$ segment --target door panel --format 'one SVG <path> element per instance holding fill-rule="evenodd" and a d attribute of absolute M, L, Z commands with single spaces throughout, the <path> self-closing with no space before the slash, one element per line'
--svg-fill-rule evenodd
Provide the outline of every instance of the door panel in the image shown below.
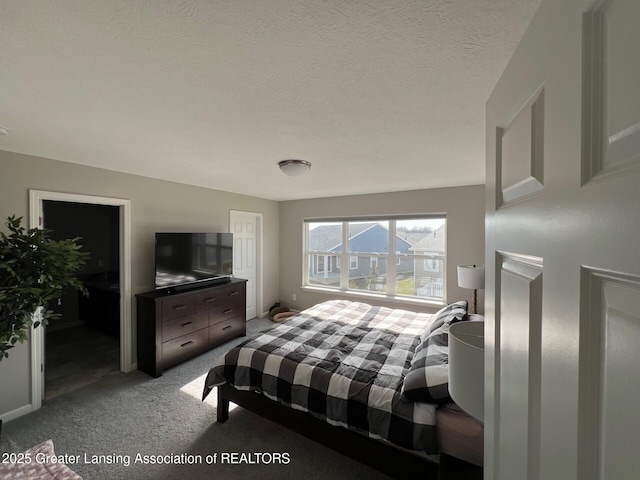
<path fill-rule="evenodd" d="M 636 401 L 640 396 L 640 381 L 633 381 L 628 372 L 636 372 L 640 361 L 640 354 L 637 349 L 640 339 L 640 292 L 614 283 L 602 283 L 602 309 L 600 313 L 602 328 L 601 378 L 599 396 L 600 402 L 599 415 L 602 426 L 600 452 L 601 470 L 603 479 L 624 478 L 631 472 L 640 472 L 640 463 L 637 453 L 637 448 L 640 443 L 640 423 L 637 415 L 628 416 L 629 409 L 636 406 Z"/>
<path fill-rule="evenodd" d="M 584 38 L 584 112 L 585 117 L 583 137 L 585 142 L 583 183 L 600 176 L 615 174 L 620 170 L 640 167 L 640 104 L 637 100 L 640 96 L 640 57 L 629 45 L 640 45 L 640 30 L 636 22 L 640 15 L 640 3 L 635 0 L 609 0 L 588 11 L 585 15 L 583 32 Z"/>
<path fill-rule="evenodd" d="M 497 161 L 500 172 L 500 191 L 502 195 L 499 199 L 499 206 L 519 200 L 542 190 L 543 186 L 544 134 L 544 90 L 541 86 L 518 112 L 514 118 L 510 120 L 506 126 L 497 128 L 498 138 Z"/>
<path fill-rule="evenodd" d="M 539 453 L 540 397 L 540 335 L 542 304 L 542 263 L 540 259 L 526 258 L 501 253 L 498 257 L 502 259 L 499 283 L 500 297 L 500 312 L 496 313 L 500 326 L 500 348 L 501 356 L 499 380 L 500 391 L 498 399 L 500 404 L 499 437 L 501 455 L 508 457 L 510 461 L 501 463 L 500 478 L 511 479 L 523 479 L 536 478 L 537 464 Z M 523 449 L 520 443 L 521 439 L 528 439 L 527 447 Z"/>
<path fill-rule="evenodd" d="M 629 415 L 635 408 L 640 397 L 640 383 L 631 372 L 636 372 L 640 362 L 640 354 L 637 348 L 640 343 L 640 278 L 599 271 L 584 267 L 581 292 L 583 301 L 580 349 L 584 352 L 580 357 L 581 379 L 581 397 L 579 458 L 582 469 L 580 477 L 586 480 L 628 478 L 628 472 L 640 470 L 640 458 L 637 454 L 637 446 L 640 442 L 640 421 L 637 415 Z"/>

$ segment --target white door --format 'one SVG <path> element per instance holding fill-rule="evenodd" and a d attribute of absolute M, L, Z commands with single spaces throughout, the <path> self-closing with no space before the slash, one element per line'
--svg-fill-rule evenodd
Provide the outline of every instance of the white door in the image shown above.
<path fill-rule="evenodd" d="M 258 286 L 259 256 L 261 214 L 249 212 L 230 211 L 230 230 L 234 237 L 234 250 L 233 273 L 235 277 L 243 278 L 247 280 L 246 294 L 247 300 L 247 306 L 246 319 L 248 320 L 256 317 L 259 313 L 258 304 Z"/>
<path fill-rule="evenodd" d="M 486 289 L 485 478 L 507 480 L 541 479 L 612 480 L 636 478 L 640 475 L 640 417 L 638 411 L 640 396 L 640 0 L 544 0 L 487 104 Z"/>

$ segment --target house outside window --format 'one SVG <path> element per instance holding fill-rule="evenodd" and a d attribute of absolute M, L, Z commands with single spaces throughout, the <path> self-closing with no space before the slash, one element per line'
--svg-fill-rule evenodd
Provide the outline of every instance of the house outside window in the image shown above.
<path fill-rule="evenodd" d="M 394 297 L 409 297 L 445 303 L 446 219 L 445 215 L 412 215 L 381 218 L 305 219 L 304 265 L 303 284 L 310 287 L 319 286 L 340 291 L 365 292 Z M 319 255 L 325 258 L 324 270 L 320 273 L 316 259 Z M 343 269 L 340 265 L 348 265 L 349 269 Z"/>

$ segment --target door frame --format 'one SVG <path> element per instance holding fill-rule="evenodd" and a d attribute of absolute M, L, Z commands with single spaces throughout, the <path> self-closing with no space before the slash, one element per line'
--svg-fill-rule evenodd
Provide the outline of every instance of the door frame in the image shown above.
<path fill-rule="evenodd" d="M 48 200 L 99 205 L 115 206 L 119 207 L 119 237 L 120 329 L 120 372 L 131 372 L 134 368 L 132 357 L 131 304 L 131 213 L 130 200 L 106 197 L 46 191 L 36 190 L 29 190 L 29 220 L 30 228 L 42 228 L 43 208 L 43 201 Z M 32 328 L 31 333 L 31 360 L 32 410 L 41 408 L 44 395 L 44 333 L 42 328 Z"/>
<path fill-rule="evenodd" d="M 237 210 L 229 210 L 229 231 L 232 232 L 232 218 L 234 214 L 238 214 L 252 216 L 255 222 L 256 242 L 256 311 L 257 317 L 261 317 L 265 313 L 263 310 L 263 230 L 263 213 Z"/>

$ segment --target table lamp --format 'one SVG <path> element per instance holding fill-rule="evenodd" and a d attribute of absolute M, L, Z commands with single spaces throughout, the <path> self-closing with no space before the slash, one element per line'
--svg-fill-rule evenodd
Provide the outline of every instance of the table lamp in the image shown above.
<path fill-rule="evenodd" d="M 484 265 L 477 265 L 460 265 L 457 267 L 458 279 L 458 285 L 462 288 L 473 289 L 473 313 L 477 315 L 477 289 L 484 289 L 485 282 L 484 281 L 484 274 L 485 272 Z"/>

